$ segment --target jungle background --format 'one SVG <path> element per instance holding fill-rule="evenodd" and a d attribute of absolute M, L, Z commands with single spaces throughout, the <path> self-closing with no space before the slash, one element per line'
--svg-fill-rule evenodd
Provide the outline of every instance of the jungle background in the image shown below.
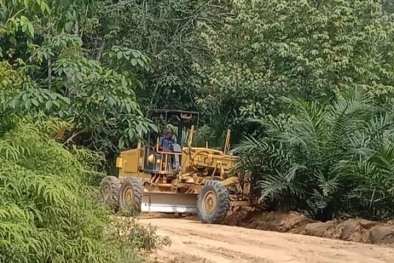
<path fill-rule="evenodd" d="M 251 171 L 269 210 L 289 210 L 303 212 L 313 219 L 326 220 L 341 216 L 356 216 L 376 220 L 394 219 L 394 21 L 392 0 L 271 0 L 235 0 L 231 1 L 211 0 L 68 0 L 0 0 L 0 198 L 0 262 L 120 262 L 131 254 L 138 263 L 137 250 L 150 250 L 167 242 L 155 235 L 154 229 L 139 227 L 137 223 L 121 225 L 131 233 L 121 239 L 118 232 L 102 234 L 110 219 L 108 211 L 97 206 L 92 190 L 106 173 L 113 172 L 114 160 L 121 150 L 138 143 L 140 132 L 156 128 L 145 116 L 148 108 L 168 108 L 200 111 L 202 117 L 197 138 L 215 147 L 222 147 L 227 127 L 232 129 L 232 151 L 243 157 L 237 169 Z"/>

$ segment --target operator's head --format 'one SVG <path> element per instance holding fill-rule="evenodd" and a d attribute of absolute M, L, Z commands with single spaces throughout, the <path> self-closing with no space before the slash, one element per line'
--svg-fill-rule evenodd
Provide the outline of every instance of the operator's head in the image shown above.
<path fill-rule="evenodd" d="M 172 138 L 173 134 L 174 133 L 170 130 L 167 130 L 167 136 L 168 138 Z"/>

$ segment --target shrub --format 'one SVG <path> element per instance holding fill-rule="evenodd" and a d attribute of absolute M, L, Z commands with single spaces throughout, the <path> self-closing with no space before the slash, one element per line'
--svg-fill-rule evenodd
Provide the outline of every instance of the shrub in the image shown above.
<path fill-rule="evenodd" d="M 75 148 L 71 152 L 53 139 L 53 134 L 68 125 L 57 120 L 39 117 L 27 118 L 14 119 L 0 138 L 0 197 L 2 201 L 0 207 L 0 262 L 12 263 L 35 262 L 73 262 L 77 263 L 88 262 L 102 263 L 117 262 L 138 262 L 136 251 L 146 249 L 151 250 L 165 244 L 161 239 L 154 235 L 154 228 L 141 228 L 134 221 L 122 226 L 127 234 L 126 239 L 118 235 L 120 233 L 108 231 L 108 226 L 112 225 L 109 211 L 99 205 L 93 196 L 93 189 L 88 184 L 90 177 L 97 173 L 91 162 L 99 156 Z"/>

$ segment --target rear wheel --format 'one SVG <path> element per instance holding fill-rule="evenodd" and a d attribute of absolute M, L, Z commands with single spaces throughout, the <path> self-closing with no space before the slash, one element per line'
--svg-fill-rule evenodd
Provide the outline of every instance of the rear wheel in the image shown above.
<path fill-rule="evenodd" d="M 100 198 L 102 203 L 111 208 L 117 210 L 119 207 L 119 197 L 120 183 L 117 177 L 113 176 L 108 176 L 104 177 L 100 184 Z"/>
<path fill-rule="evenodd" d="M 119 198 L 120 209 L 124 212 L 137 212 L 137 213 L 141 211 L 141 204 L 142 198 L 144 191 L 144 187 L 141 181 L 135 178 L 130 178 L 125 179 L 120 189 L 120 193 Z"/>
<path fill-rule="evenodd" d="M 201 190 L 198 196 L 197 201 L 197 211 L 199 220 L 203 223 L 207 223 L 214 224 L 219 223 L 223 220 L 230 208 L 230 202 L 229 195 L 227 190 L 220 181 L 213 180 L 206 183 Z"/>

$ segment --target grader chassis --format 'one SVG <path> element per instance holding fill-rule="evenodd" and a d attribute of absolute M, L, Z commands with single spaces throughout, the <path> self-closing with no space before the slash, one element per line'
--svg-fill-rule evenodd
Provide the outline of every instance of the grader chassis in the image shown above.
<path fill-rule="evenodd" d="M 106 204 L 121 210 L 133 209 L 139 212 L 152 212 L 197 214 L 200 221 L 204 223 L 220 223 L 230 209 L 234 207 L 251 205 L 250 192 L 250 179 L 231 172 L 239 157 L 228 154 L 230 142 L 230 130 L 228 130 L 223 150 L 210 149 L 207 142 L 205 147 L 192 147 L 195 129 L 198 124 L 199 116 L 197 112 L 174 110 L 153 109 L 148 112 L 148 118 L 162 121 L 164 127 L 171 125 L 177 128 L 176 141 L 171 152 L 159 150 L 159 138 L 150 132 L 144 134 L 146 145 L 139 144 L 137 148 L 122 152 L 117 159 L 118 177 L 108 176 L 102 180 L 101 187 L 104 191 L 102 196 Z M 184 133 L 189 133 L 187 146 L 181 147 L 183 140 Z"/>

